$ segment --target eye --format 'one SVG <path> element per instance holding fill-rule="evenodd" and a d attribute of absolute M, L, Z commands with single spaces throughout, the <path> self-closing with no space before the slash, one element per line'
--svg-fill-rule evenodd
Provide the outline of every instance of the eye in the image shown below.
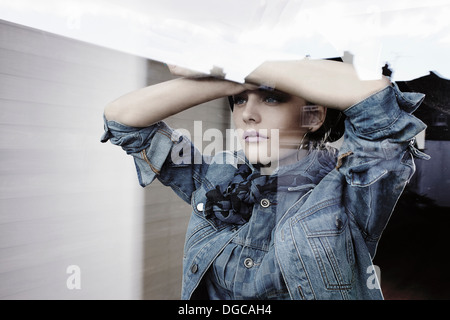
<path fill-rule="evenodd" d="M 282 95 L 273 93 L 269 94 L 268 94 L 263 97 L 263 102 L 269 105 L 274 105 L 283 104 L 281 103 L 287 102 L 288 99 Z"/>
<path fill-rule="evenodd" d="M 236 96 L 232 99 L 234 100 L 234 105 L 238 105 L 237 106 L 245 104 L 247 102 L 247 98 L 243 96 Z"/>
<path fill-rule="evenodd" d="M 277 104 L 281 102 L 279 98 L 273 96 L 269 96 L 264 98 L 264 102 L 268 103 L 269 104 Z"/>

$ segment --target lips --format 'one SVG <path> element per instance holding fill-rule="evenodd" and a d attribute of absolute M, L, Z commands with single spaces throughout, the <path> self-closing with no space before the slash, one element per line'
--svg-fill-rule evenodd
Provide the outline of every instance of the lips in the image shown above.
<path fill-rule="evenodd" d="M 265 141 L 269 138 L 268 137 L 262 134 L 261 134 L 254 130 L 248 130 L 243 133 L 243 140 L 250 143 L 257 142 Z"/>

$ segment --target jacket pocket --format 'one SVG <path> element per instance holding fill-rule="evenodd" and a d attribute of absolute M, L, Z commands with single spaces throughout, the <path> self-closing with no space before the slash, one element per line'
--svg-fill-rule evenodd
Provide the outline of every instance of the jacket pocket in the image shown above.
<path fill-rule="evenodd" d="M 299 223 L 305 234 L 308 246 L 303 245 L 303 250 L 300 250 L 303 260 L 308 259 L 311 261 L 309 273 L 314 282 L 321 281 L 327 290 L 347 290 L 351 289 L 355 278 L 355 264 L 354 249 L 349 225 L 347 215 L 337 205 L 330 208 L 325 208 L 301 219 Z"/>
<path fill-rule="evenodd" d="M 389 172 L 380 166 L 380 159 L 369 161 L 350 168 L 346 176 L 347 183 L 353 186 L 365 187 L 371 185 L 377 181 L 386 174 Z"/>

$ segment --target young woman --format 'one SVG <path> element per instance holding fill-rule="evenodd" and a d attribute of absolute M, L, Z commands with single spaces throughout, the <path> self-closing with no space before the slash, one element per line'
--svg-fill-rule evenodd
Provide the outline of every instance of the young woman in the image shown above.
<path fill-rule="evenodd" d="M 183 270 L 182 299 L 382 299 L 382 293 L 375 279 L 372 263 L 378 241 L 398 198 L 414 171 L 413 156 L 426 157 L 413 147 L 413 138 L 426 126 L 411 114 L 423 100 L 423 95 L 416 93 L 402 93 L 385 78 L 374 81 L 361 81 L 351 65 L 327 60 L 305 60 L 298 61 L 265 62 L 248 76 L 243 84 L 215 78 L 193 76 L 187 71 L 173 66 L 170 71 L 183 77 L 138 90 L 122 97 L 108 105 L 105 110 L 105 132 L 101 142 L 109 141 L 120 146 L 134 157 L 141 186 L 146 186 L 156 178 L 171 188 L 193 208 L 186 236 Z M 198 152 L 186 138 L 177 136 L 162 120 L 167 117 L 206 101 L 231 96 L 234 124 L 241 134 L 242 150 L 230 154 L 235 161 L 229 161 L 230 153 L 220 154 L 209 160 L 177 163 L 170 154 L 175 147 L 188 146 L 192 157 Z M 345 135 L 340 151 L 336 151 L 325 143 L 333 137 L 340 112 L 345 114 Z"/>

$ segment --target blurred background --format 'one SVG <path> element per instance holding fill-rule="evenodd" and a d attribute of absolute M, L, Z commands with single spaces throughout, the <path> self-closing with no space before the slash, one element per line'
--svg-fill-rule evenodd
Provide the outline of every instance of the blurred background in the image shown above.
<path fill-rule="evenodd" d="M 170 79 L 168 69 L 161 63 L 103 48 L 0 20 L 0 264 L 0 299 L 179 299 L 181 291 L 182 261 L 184 238 L 191 207 L 157 181 L 145 189 L 139 186 L 133 160 L 119 146 L 99 143 L 103 130 L 103 109 L 106 104 L 129 91 Z M 174 128 L 183 128 L 193 132 L 193 120 L 202 120 L 203 128 L 230 128 L 228 101 L 217 100 L 180 113 L 166 121 Z M 69 266 L 78 266 L 79 276 L 72 271 Z M 76 288 L 76 283 L 81 283 L 81 289 Z"/>
<path fill-rule="evenodd" d="M 447 287 L 450 283 L 450 276 L 448 272 L 450 266 L 450 262 L 445 253 L 449 242 L 447 238 L 447 227 L 450 222 L 450 80 L 440 77 L 437 72 L 430 72 L 430 74 L 410 81 L 402 81 L 397 83 L 402 91 L 422 92 L 426 94 L 425 100 L 414 114 L 428 125 L 423 139 L 418 139 L 418 147 L 431 156 L 430 160 L 415 159 L 416 172 L 407 186 L 396 207 L 389 223 L 381 239 L 374 262 L 381 268 L 381 284 L 386 299 L 450 299 Z"/>
<path fill-rule="evenodd" d="M 157 181 L 145 189 L 139 187 L 133 160 L 117 146 L 99 143 L 103 130 L 103 108 L 110 101 L 127 92 L 172 78 L 165 65 L 156 61 L 9 22 L 0 19 L 0 292 L 0 299 L 179 299 L 181 288 L 183 245 L 190 207 Z M 381 284 L 386 299 L 449 299 L 450 295 L 446 289 L 450 283 L 446 247 L 448 242 L 446 228 L 450 221 L 449 116 L 449 81 L 435 73 L 409 81 L 398 82 L 403 90 L 423 92 L 428 96 L 416 115 L 429 125 L 424 139 L 420 140 L 420 148 L 433 157 L 428 161 L 416 160 L 417 172 L 400 200 L 380 243 L 375 261 L 381 270 Z M 169 126 L 193 131 L 193 120 L 203 120 L 203 130 L 214 128 L 224 130 L 230 127 L 230 116 L 227 102 L 221 99 L 193 108 L 168 119 Z"/>

